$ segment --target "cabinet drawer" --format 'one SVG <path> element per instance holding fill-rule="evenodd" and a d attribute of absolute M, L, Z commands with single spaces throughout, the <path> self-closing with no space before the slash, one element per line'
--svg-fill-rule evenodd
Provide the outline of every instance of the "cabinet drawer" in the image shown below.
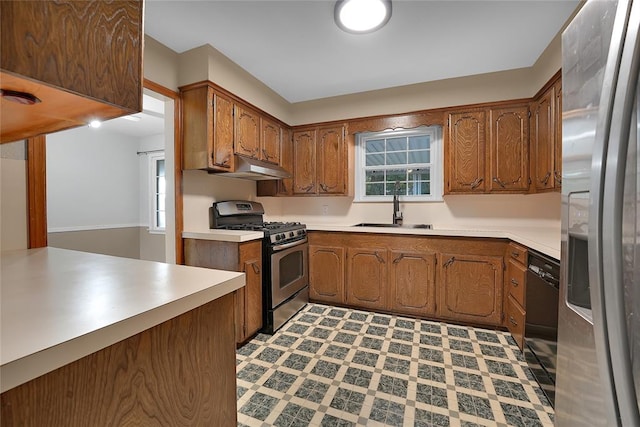
<path fill-rule="evenodd" d="M 525 307 L 524 294 L 525 296 L 526 276 L 527 268 L 518 262 L 511 259 L 508 262 L 507 293 L 511 295 L 522 307 Z"/>
<path fill-rule="evenodd" d="M 506 320 L 507 328 L 522 351 L 523 345 L 525 321 L 525 311 L 512 296 L 509 296 L 507 300 L 506 315 Z"/>
<path fill-rule="evenodd" d="M 527 254 L 528 252 L 526 247 L 514 243 L 510 243 L 507 250 L 507 254 L 509 258 L 517 261 L 524 265 L 528 264 L 527 263 Z"/>

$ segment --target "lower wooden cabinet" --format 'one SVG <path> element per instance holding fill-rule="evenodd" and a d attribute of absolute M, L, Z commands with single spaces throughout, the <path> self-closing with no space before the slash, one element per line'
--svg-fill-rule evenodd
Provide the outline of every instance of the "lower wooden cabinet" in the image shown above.
<path fill-rule="evenodd" d="M 444 253 L 440 255 L 440 291 L 438 309 L 438 316 L 458 321 L 489 325 L 500 325 L 502 321 L 503 256 L 492 256 Z"/>
<path fill-rule="evenodd" d="M 319 302 L 334 303 L 344 303 L 345 299 L 344 291 L 345 271 L 345 248 L 336 246 L 323 246 L 309 245 L 309 266 L 310 298 Z"/>
<path fill-rule="evenodd" d="M 507 325 L 509 331 L 522 351 L 524 339 L 525 319 L 525 311 L 515 300 L 510 294 L 507 299 L 505 318 Z"/>
<path fill-rule="evenodd" d="M 184 239 L 185 264 L 192 266 L 246 272 L 246 286 L 234 292 L 236 344 L 243 343 L 261 329 L 263 325 L 262 282 L 262 242 L 259 240 L 240 243 L 192 239 Z"/>
<path fill-rule="evenodd" d="M 365 308 L 386 310 L 387 306 L 387 250 L 383 248 L 372 249 L 366 248 L 347 248 L 347 259 L 346 302 L 351 305 Z"/>
<path fill-rule="evenodd" d="M 389 309 L 400 314 L 410 314 L 420 316 L 435 316 L 436 308 L 435 294 L 436 282 L 435 268 L 436 264 L 436 257 L 434 253 L 428 252 L 422 252 L 391 250 L 390 255 L 389 279 L 390 293 L 390 300 Z"/>
<path fill-rule="evenodd" d="M 327 232 L 311 231 L 309 237 L 310 300 L 314 301 L 434 319 L 445 319 L 463 323 L 493 326 L 503 326 L 504 257 L 507 252 L 507 242 L 500 239 L 466 238 L 454 238 L 434 236 L 406 236 L 382 234 Z"/>
<path fill-rule="evenodd" d="M 512 242 L 508 246 L 505 258 L 508 259 L 507 266 L 507 274 L 505 279 L 504 304 L 505 315 L 504 318 L 504 324 L 522 351 L 524 342 L 524 334 L 526 314 L 526 284 L 528 261 L 528 250 L 527 248 Z"/>

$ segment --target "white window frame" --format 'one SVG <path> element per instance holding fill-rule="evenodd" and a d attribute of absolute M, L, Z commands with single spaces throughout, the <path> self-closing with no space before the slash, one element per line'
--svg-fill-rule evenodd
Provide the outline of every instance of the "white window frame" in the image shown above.
<path fill-rule="evenodd" d="M 165 156 L 164 152 L 160 153 L 152 153 L 148 155 L 149 163 L 149 232 L 152 233 L 164 234 L 166 230 L 165 227 L 159 227 L 157 223 L 157 216 L 156 214 L 158 210 L 156 195 L 157 191 L 156 185 L 157 167 L 157 163 L 160 159 L 165 161 L 165 224 L 166 222 L 166 176 L 167 172 Z"/>
<path fill-rule="evenodd" d="M 442 126 L 424 126 L 413 129 L 389 130 L 377 132 L 370 132 L 357 134 L 356 139 L 355 182 L 355 195 L 354 202 L 385 202 L 392 201 L 393 195 L 383 195 L 367 196 L 365 193 L 366 172 L 365 149 L 365 141 L 372 139 L 387 138 L 391 138 L 399 136 L 407 136 L 430 135 L 431 162 L 426 164 L 419 164 L 407 165 L 407 169 L 414 167 L 429 167 L 431 171 L 431 179 L 430 183 L 431 195 L 399 195 L 402 202 L 443 202 L 443 183 Z M 401 169 L 401 167 L 395 166 L 389 166 L 388 169 Z"/>

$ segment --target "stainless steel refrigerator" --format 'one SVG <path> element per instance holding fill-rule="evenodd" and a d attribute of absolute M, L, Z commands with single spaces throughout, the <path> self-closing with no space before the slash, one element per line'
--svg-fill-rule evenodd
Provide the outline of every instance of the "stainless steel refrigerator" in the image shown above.
<path fill-rule="evenodd" d="M 639 173 L 640 93 L 638 85 L 640 58 L 638 35 L 640 24 L 640 1 L 617 1 L 589 0 L 564 32 L 562 38 L 563 62 L 563 97 L 562 120 L 563 144 L 561 288 L 559 306 L 558 351 L 555 416 L 556 426 L 640 426 L 639 404 L 640 388 L 640 179 Z"/>

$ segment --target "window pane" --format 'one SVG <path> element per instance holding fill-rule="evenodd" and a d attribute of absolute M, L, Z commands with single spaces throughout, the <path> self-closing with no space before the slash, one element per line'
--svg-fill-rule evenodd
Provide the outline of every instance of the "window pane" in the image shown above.
<path fill-rule="evenodd" d="M 366 141 L 366 153 L 379 153 L 384 152 L 384 141 L 383 139 L 380 139 L 376 140 L 370 140 Z"/>
<path fill-rule="evenodd" d="M 383 183 L 379 183 L 371 184 L 367 183 L 365 186 L 365 193 L 367 196 L 378 195 L 384 195 L 384 185 Z"/>
<path fill-rule="evenodd" d="M 422 151 L 410 151 L 409 154 L 409 162 L 410 164 L 417 163 L 430 163 L 430 151 L 424 150 Z"/>
<path fill-rule="evenodd" d="M 158 194 L 157 196 L 156 205 L 158 210 L 160 210 L 164 211 L 165 209 L 165 199 L 166 199 L 164 194 Z"/>
<path fill-rule="evenodd" d="M 430 135 L 419 135 L 421 136 L 417 136 L 409 137 L 409 149 L 411 150 L 422 149 L 426 149 L 430 148 Z"/>
<path fill-rule="evenodd" d="M 405 182 L 407 177 L 406 170 L 390 170 L 388 171 L 387 172 L 386 181 L 388 182 L 395 183 L 395 181 Z"/>
<path fill-rule="evenodd" d="M 417 181 L 426 180 L 430 180 L 430 169 L 414 169 L 409 172 L 409 180 Z"/>
<path fill-rule="evenodd" d="M 367 170 L 369 171 L 366 171 L 366 181 L 367 183 L 372 182 L 383 182 L 384 180 L 384 171 L 371 170 Z"/>
<path fill-rule="evenodd" d="M 157 193 L 161 193 L 164 194 L 166 193 L 165 182 L 165 178 L 163 177 L 158 177 L 157 180 L 156 184 L 157 186 Z"/>
<path fill-rule="evenodd" d="M 401 137 L 397 138 L 391 138 L 387 139 L 387 151 L 406 151 L 407 149 L 407 138 L 405 137 Z"/>
<path fill-rule="evenodd" d="M 165 176 L 165 163 L 164 159 L 160 160 L 157 160 L 156 164 L 157 174 L 159 176 Z"/>
<path fill-rule="evenodd" d="M 405 182 L 399 182 L 399 185 L 397 194 L 401 196 L 406 195 L 407 187 L 407 183 Z M 386 194 L 389 195 L 393 195 L 395 190 L 395 181 L 393 182 L 387 182 L 386 187 Z"/>
<path fill-rule="evenodd" d="M 366 157 L 366 166 L 379 166 L 384 165 L 384 154 L 367 154 Z"/>
<path fill-rule="evenodd" d="M 157 227 L 160 228 L 165 228 L 165 212 L 163 211 L 157 211 L 156 214 Z"/>
<path fill-rule="evenodd" d="M 416 182 L 409 182 L 408 187 L 408 195 L 430 195 L 430 181 L 418 181 Z"/>
<path fill-rule="evenodd" d="M 406 151 L 404 152 L 399 152 L 387 153 L 387 157 L 386 162 L 387 165 L 406 165 L 407 163 L 407 153 Z"/>

